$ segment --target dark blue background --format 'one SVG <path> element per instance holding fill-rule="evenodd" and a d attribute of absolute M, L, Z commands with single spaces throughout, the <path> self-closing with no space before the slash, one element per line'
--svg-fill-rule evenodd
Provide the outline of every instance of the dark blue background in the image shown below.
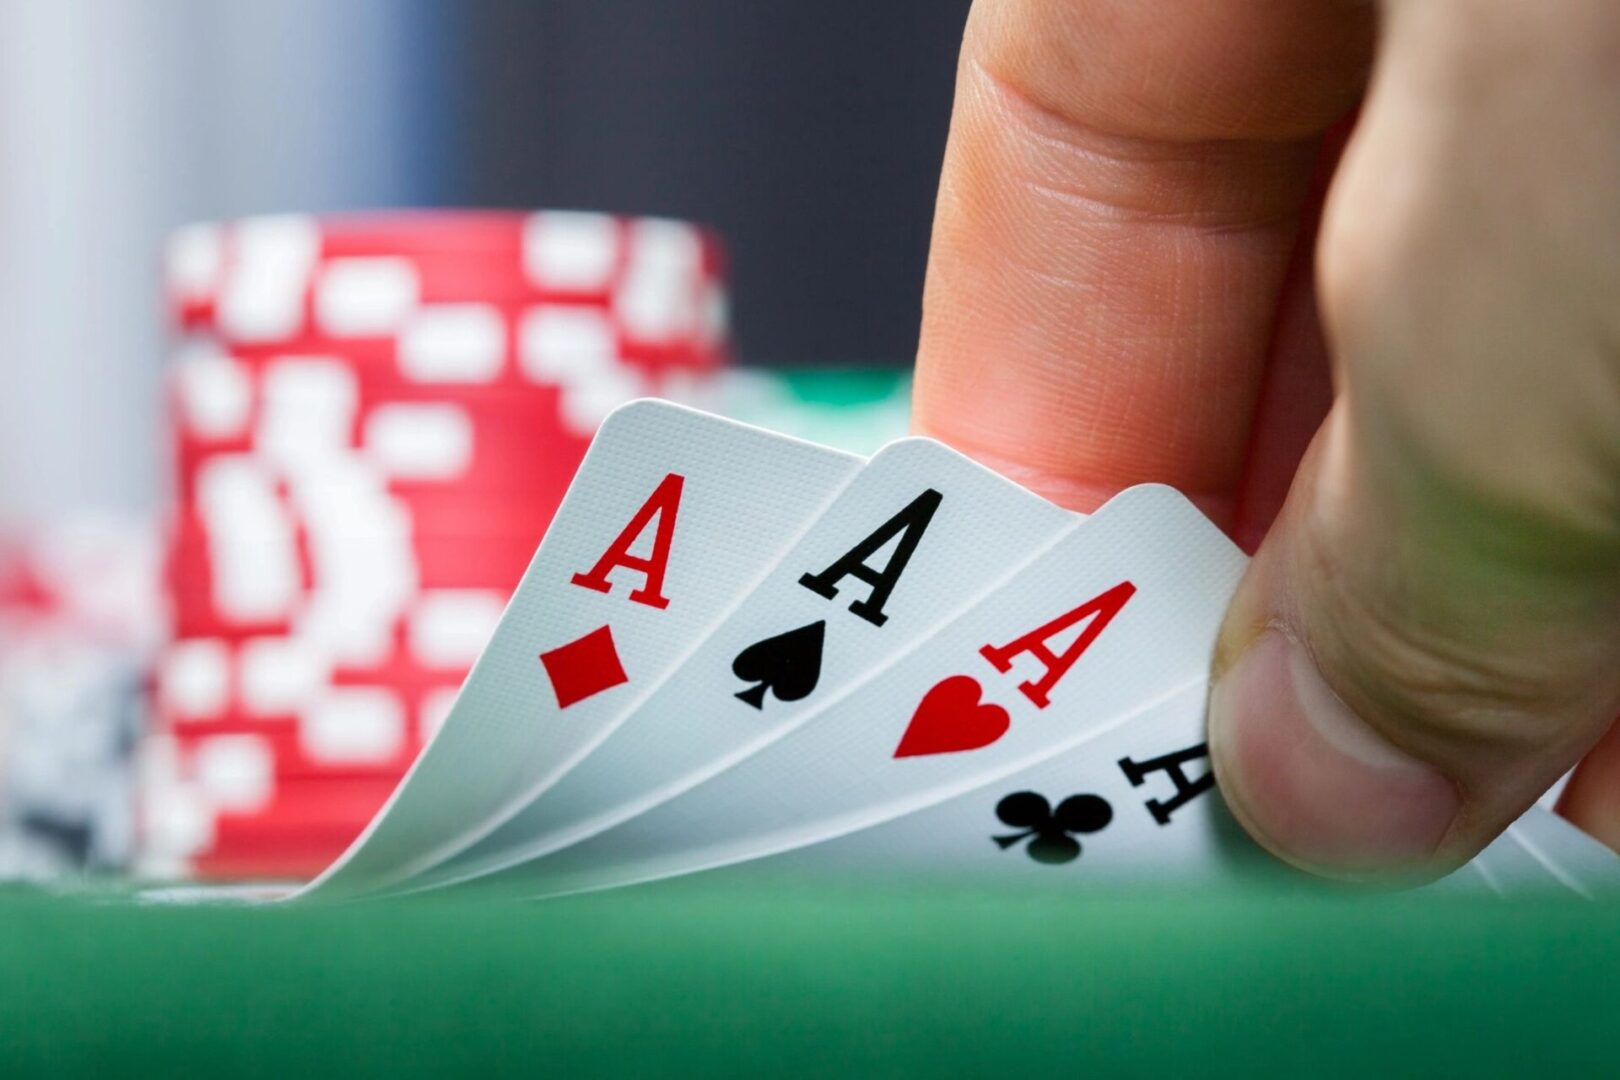
<path fill-rule="evenodd" d="M 914 353 L 923 267 L 967 0 L 481 0 L 440 9 L 438 25 L 452 98 L 441 116 L 450 128 L 449 169 L 439 188 L 453 202 L 515 206 L 571 206 L 662 213 L 707 221 L 719 227 L 731 245 L 738 347 L 745 363 L 905 363 Z"/>

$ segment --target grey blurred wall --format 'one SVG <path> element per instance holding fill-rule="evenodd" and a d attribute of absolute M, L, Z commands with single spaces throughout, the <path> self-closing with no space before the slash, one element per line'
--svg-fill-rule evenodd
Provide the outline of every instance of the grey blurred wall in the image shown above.
<path fill-rule="evenodd" d="M 157 373 L 164 347 L 158 312 L 157 259 L 163 235 L 185 220 L 291 208 L 318 209 L 433 200 L 442 196 L 434 168 L 442 89 L 435 84 L 438 6 L 407 0 L 0 0 L 0 520 L 28 519 L 84 506 L 135 508 L 151 503 L 160 470 Z"/>

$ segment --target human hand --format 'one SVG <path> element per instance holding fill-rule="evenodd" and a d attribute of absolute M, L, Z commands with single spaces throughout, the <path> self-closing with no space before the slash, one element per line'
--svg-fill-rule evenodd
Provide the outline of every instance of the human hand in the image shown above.
<path fill-rule="evenodd" d="M 1620 847 L 1620 729 L 1599 744 L 1620 708 L 1620 211 L 1620 8 L 1606 0 L 1211 0 L 977 0 L 966 31 L 928 271 L 915 403 L 916 426 L 1061 503 L 1088 510 L 1125 485 L 1153 480 L 1177 485 L 1247 545 L 1265 537 L 1228 614 L 1218 647 L 1210 712 L 1212 757 L 1229 804 L 1257 840 L 1293 863 L 1331 876 L 1437 875 L 1467 860 L 1585 755 L 1562 808 L 1585 829 Z M 1361 107 L 1342 159 L 1338 138 Z"/>

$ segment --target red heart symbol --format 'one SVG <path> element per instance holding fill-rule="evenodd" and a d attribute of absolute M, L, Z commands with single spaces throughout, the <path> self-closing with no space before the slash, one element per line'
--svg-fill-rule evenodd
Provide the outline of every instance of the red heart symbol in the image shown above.
<path fill-rule="evenodd" d="M 896 758 L 978 749 L 997 741 L 1008 729 L 1011 721 L 1007 710 L 994 704 L 980 702 L 982 688 L 975 678 L 964 675 L 947 677 L 930 689 L 921 700 L 894 754 Z"/>

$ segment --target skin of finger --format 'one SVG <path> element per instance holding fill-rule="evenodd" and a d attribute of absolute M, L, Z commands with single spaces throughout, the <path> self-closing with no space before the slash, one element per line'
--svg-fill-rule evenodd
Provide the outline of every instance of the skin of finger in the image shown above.
<path fill-rule="evenodd" d="M 1371 32 L 1367 6 L 1227 0 L 1214 4 L 979 0 L 969 20 L 958 76 L 957 99 L 941 182 L 925 295 L 914 425 L 1063 504 L 1089 509 L 1126 484 L 1152 480 L 1174 483 L 1227 521 L 1247 449 L 1249 423 L 1321 131 L 1351 106 L 1359 93 Z"/>
<path fill-rule="evenodd" d="M 1593 750 L 1583 759 L 1561 797 L 1557 809 L 1561 815 L 1615 851 L 1620 853 L 1620 720 L 1617 720 Z"/>
<path fill-rule="evenodd" d="M 1620 90 L 1611 73 L 1620 43 L 1620 9 L 1577 0 L 1525 7 L 1507 0 L 1434 0 L 1391 5 L 1379 75 L 1328 205 L 1319 257 L 1319 281 L 1329 340 L 1339 365 L 1340 395 L 1296 482 L 1281 520 L 1252 565 L 1222 635 L 1215 668 L 1221 673 L 1267 628 L 1280 626 L 1307 648 L 1333 691 L 1392 745 L 1441 769 L 1463 795 L 1463 809 L 1434 857 L 1441 870 L 1469 858 L 1596 742 L 1620 706 L 1620 442 L 1620 368 L 1613 298 L 1620 282 L 1602 239 L 1620 230 L 1620 154 L 1612 137 Z M 1211 742 L 1217 771 L 1243 802 L 1226 742 L 1217 723 Z M 1265 833 L 1265 819 L 1285 808 L 1249 805 L 1239 812 Z"/>
<path fill-rule="evenodd" d="M 1281 295 L 1269 353 L 1257 402 L 1230 534 L 1244 551 L 1253 555 L 1280 512 L 1299 464 L 1334 401 L 1327 346 L 1318 312 L 1314 281 L 1314 256 L 1322 203 L 1354 122 L 1351 117 L 1326 134 L 1312 183 L 1312 190 Z"/>

